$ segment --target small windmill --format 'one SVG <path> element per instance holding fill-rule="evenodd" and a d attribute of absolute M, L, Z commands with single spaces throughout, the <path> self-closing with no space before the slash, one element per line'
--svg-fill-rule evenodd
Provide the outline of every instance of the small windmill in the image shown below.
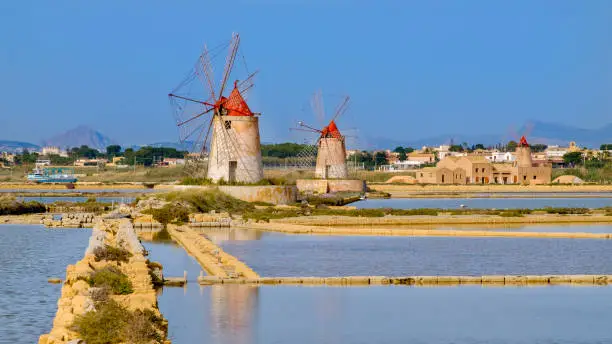
<path fill-rule="evenodd" d="M 232 75 L 239 50 L 240 36 L 234 33 L 229 43 L 221 45 L 210 50 L 205 46 L 202 54 L 183 82 L 168 95 L 179 130 L 181 143 L 192 143 L 192 151 L 187 170 L 190 175 L 200 177 L 205 176 L 213 181 L 245 182 L 252 183 L 262 180 L 263 176 L 258 119 L 259 115 L 251 111 L 245 100 L 245 94 L 253 85 L 253 78 L 258 72 L 250 74 L 241 83 L 237 80 L 233 82 L 233 88 L 226 98 L 225 93 L 228 83 Z M 213 74 L 213 64 L 226 47 L 229 51 L 226 58 L 220 86 L 216 89 Z M 208 95 L 202 98 L 203 93 Z M 201 85 L 205 85 L 203 91 Z"/>
<path fill-rule="evenodd" d="M 346 96 L 337 107 L 332 118 L 327 125 L 320 129 L 314 127 L 306 124 L 302 121 L 297 122 L 299 127 L 292 130 L 299 130 L 319 134 L 314 147 L 316 151 L 315 177 L 325 179 L 344 179 L 348 178 L 348 171 L 346 163 L 346 154 L 345 137 L 340 132 L 336 124 L 336 120 L 347 110 L 350 97 Z M 326 118 L 322 98 L 320 90 L 314 96 L 311 104 L 316 116 L 320 119 Z M 311 150 L 307 149 L 300 154 L 302 161 L 309 160 L 315 156 Z"/>

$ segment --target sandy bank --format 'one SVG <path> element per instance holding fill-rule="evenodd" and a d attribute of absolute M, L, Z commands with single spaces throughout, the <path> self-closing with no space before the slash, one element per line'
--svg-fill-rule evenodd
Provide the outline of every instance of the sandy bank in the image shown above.
<path fill-rule="evenodd" d="M 387 236 L 427 236 L 460 237 L 497 237 L 520 238 L 562 238 L 585 239 L 612 239 L 612 233 L 553 232 L 503 231 L 496 231 L 485 229 L 468 230 L 427 228 L 426 226 L 441 224 L 459 224 L 458 220 L 463 220 L 462 224 L 488 225 L 505 223 L 510 225 L 523 224 L 550 223 L 580 223 L 580 220 L 589 219 L 600 224 L 599 216 L 538 216 L 511 218 L 504 218 L 496 216 L 430 216 L 367 218 L 358 218 L 335 216 L 308 217 L 273 220 L 269 223 L 246 223 L 239 227 L 291 234 L 342 235 Z M 608 223 L 612 223 L 612 217 L 604 216 Z M 394 225 L 410 225 L 410 227 L 391 227 Z M 347 227 L 337 227 L 341 225 Z"/>
<path fill-rule="evenodd" d="M 520 197 L 520 193 L 565 193 L 562 197 L 574 197 L 570 193 L 593 193 L 612 192 L 612 185 L 530 185 L 526 186 L 518 185 L 426 185 L 404 184 L 370 184 L 368 188 L 381 192 L 387 192 L 394 198 L 417 197 L 435 197 L 446 196 L 464 197 L 471 193 L 517 193 L 516 197 Z M 578 197 L 586 197 L 583 195 L 575 195 Z M 532 194 L 526 197 L 533 197 Z M 502 196 L 507 198 L 507 195 Z"/>
<path fill-rule="evenodd" d="M 146 187 L 141 183 L 129 183 L 107 184 L 91 182 L 76 182 L 74 190 L 85 189 L 110 189 L 108 190 L 117 189 L 145 189 Z M 56 184 L 40 184 L 18 183 L 0 183 L 0 189 L 13 189 L 17 190 L 30 189 L 35 189 L 60 190 L 67 190 L 66 185 Z"/>
<path fill-rule="evenodd" d="M 186 226 L 177 227 L 169 224 L 168 231 L 172 238 L 180 244 L 190 255 L 194 257 L 205 271 L 210 275 L 225 278 L 259 278 L 258 274 L 245 264 L 236 258 L 226 252 L 199 233 Z"/>
<path fill-rule="evenodd" d="M 271 220 L 271 223 L 278 224 L 291 224 L 321 226 L 348 226 L 352 225 L 359 226 L 405 225 L 446 225 L 469 224 L 543 224 L 566 223 L 612 223 L 612 216 L 599 214 L 585 215 L 569 215 L 545 214 L 543 215 L 526 215 L 519 217 L 505 217 L 494 215 L 447 215 L 429 216 L 425 215 L 411 216 L 358 217 L 344 216 L 311 216 L 295 217 Z"/>
<path fill-rule="evenodd" d="M 222 284 L 233 284 L 237 283 L 259 285 L 288 285 L 319 286 L 340 286 L 399 285 L 431 287 L 440 286 L 474 285 L 491 286 L 533 286 L 554 285 L 591 286 L 603 286 L 612 284 L 612 275 L 487 275 L 483 276 L 400 276 L 396 277 L 376 276 L 316 277 L 271 277 L 251 279 L 233 280 L 211 277 L 201 277 L 198 281 L 201 285 Z"/>
<path fill-rule="evenodd" d="M 29 214 L 25 215 L 6 215 L 0 216 L 0 224 L 24 224 L 28 225 L 41 224 L 45 214 Z"/>

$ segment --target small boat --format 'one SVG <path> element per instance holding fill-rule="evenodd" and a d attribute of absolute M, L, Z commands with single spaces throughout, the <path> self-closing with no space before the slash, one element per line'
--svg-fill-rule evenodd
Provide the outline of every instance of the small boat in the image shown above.
<path fill-rule="evenodd" d="M 27 175 L 27 180 L 31 182 L 38 183 L 56 183 L 72 185 L 78 180 L 74 175 L 74 170 L 70 168 L 43 168 L 36 166 L 32 172 Z"/>
<path fill-rule="evenodd" d="M 364 194 L 362 195 L 361 195 L 359 199 L 362 200 L 364 200 L 368 197 Z"/>
<path fill-rule="evenodd" d="M 460 208 L 467 208 L 467 206 L 463 204 L 462 205 L 461 203 Z"/>

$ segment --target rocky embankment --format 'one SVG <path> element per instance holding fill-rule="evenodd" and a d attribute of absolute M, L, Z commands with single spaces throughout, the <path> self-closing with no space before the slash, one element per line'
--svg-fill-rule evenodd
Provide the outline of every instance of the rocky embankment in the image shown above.
<path fill-rule="evenodd" d="M 59 215 L 55 214 L 47 214 L 43 216 L 40 223 L 48 227 L 80 228 L 87 227 L 91 227 L 93 224 L 96 216 L 92 213 L 64 213 Z"/>
<path fill-rule="evenodd" d="M 129 219 L 120 220 L 101 220 L 94 225 L 88 247 L 82 260 L 73 265 L 69 265 L 66 270 L 66 277 L 58 304 L 58 309 L 50 332 L 40 337 L 38 344 L 78 343 L 87 336 L 97 333 L 107 336 L 111 330 L 117 333 L 113 343 L 127 343 L 142 342 L 132 336 L 143 335 L 147 343 L 163 343 L 166 337 L 167 325 L 157 308 L 156 295 L 145 250 L 139 241 Z M 117 326 L 112 322 L 122 317 Z M 86 326 L 98 328 L 96 333 Z M 109 331 L 101 330 L 108 325 Z M 104 316 L 108 316 L 108 321 L 104 321 Z"/>

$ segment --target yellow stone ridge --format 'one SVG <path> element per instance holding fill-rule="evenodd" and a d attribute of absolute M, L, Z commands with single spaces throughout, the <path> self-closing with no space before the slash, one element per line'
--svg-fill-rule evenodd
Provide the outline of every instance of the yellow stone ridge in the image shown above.
<path fill-rule="evenodd" d="M 513 231 L 475 230 L 457 230 L 406 228 L 390 228 L 381 226 L 356 226 L 351 228 L 328 226 L 300 224 L 277 221 L 272 221 L 269 223 L 250 223 L 243 225 L 236 225 L 237 228 L 254 229 L 272 232 L 280 232 L 290 234 L 342 235 L 381 236 L 412 236 L 435 237 L 495 237 L 499 238 L 503 237 L 508 238 L 545 238 L 558 239 L 562 238 L 577 239 L 612 239 L 612 233 L 563 232 L 535 232 Z"/>
<path fill-rule="evenodd" d="M 259 278 L 259 275 L 244 263 L 226 252 L 199 233 L 187 226 L 180 226 L 168 225 L 168 231 L 173 239 L 183 246 L 186 251 L 198 261 L 201 266 L 209 275 L 222 278 L 246 278 L 248 279 Z"/>
<path fill-rule="evenodd" d="M 129 220 L 100 220 L 94 225 L 87 249 L 83 258 L 74 265 L 69 265 L 66 269 L 66 277 L 61 292 L 61 296 L 58 302 L 58 307 L 51 331 L 47 334 L 40 335 L 38 344 L 53 344 L 66 343 L 79 338 L 70 328 L 76 317 L 93 309 L 93 302 L 90 296 L 88 283 L 78 277 L 88 277 L 94 270 L 107 266 L 114 266 L 127 275 L 134 288 L 134 293 L 127 295 L 116 295 L 112 297 L 121 304 L 131 310 L 142 309 L 150 309 L 161 317 L 157 304 L 156 294 L 151 279 L 144 254 L 144 249 L 138 240 Z M 106 244 L 113 246 L 119 246 L 129 251 L 132 255 L 128 262 L 118 266 L 116 262 L 102 261 L 96 262 L 93 252 L 95 248 Z"/>
<path fill-rule="evenodd" d="M 563 284 L 577 286 L 604 286 L 612 284 L 612 275 L 487 275 L 483 276 L 400 276 L 396 277 L 378 276 L 355 276 L 333 277 L 271 277 L 230 279 L 214 276 L 199 277 L 198 281 L 201 285 L 224 284 L 278 285 L 329 286 L 375 286 L 388 285 L 427 286 L 447 286 L 470 285 L 493 286 L 532 286 L 555 285 Z"/>

